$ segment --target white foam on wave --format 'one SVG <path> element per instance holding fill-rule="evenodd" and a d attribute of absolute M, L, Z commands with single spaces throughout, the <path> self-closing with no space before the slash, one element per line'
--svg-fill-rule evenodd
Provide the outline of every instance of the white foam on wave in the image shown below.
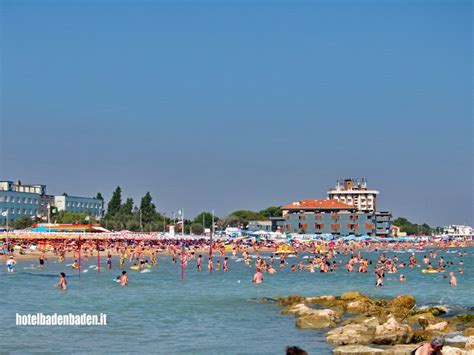
<path fill-rule="evenodd" d="M 139 272 L 142 273 L 148 273 L 152 271 L 149 269 L 145 269 Z"/>
<path fill-rule="evenodd" d="M 82 271 L 84 272 L 82 273 L 86 273 L 90 270 L 87 269 Z"/>

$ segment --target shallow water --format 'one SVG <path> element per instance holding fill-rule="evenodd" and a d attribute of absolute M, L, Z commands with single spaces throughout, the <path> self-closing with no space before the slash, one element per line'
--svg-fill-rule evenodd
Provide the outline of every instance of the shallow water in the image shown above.
<path fill-rule="evenodd" d="M 463 260 L 464 275 L 457 275 L 459 287 L 450 287 L 442 274 L 421 274 L 421 268 L 405 268 L 399 270 L 407 276 L 406 283 L 399 283 L 397 274 L 386 274 L 384 287 L 374 287 L 375 278 L 373 274 L 346 273 L 343 265 L 334 273 L 327 274 L 303 272 L 291 273 L 289 266 L 274 275 L 264 275 L 264 283 L 258 286 L 250 282 L 255 268 L 230 259 L 230 273 L 216 272 L 197 273 L 194 260 L 186 270 L 184 283 L 181 279 L 180 265 L 172 263 L 170 257 L 159 256 L 159 265 L 146 274 L 128 269 L 130 281 L 128 288 L 121 287 L 113 280 L 119 274 L 118 261 L 114 259 L 114 270 L 107 270 L 104 262 L 99 273 L 94 268 L 96 260 L 83 261 L 81 277 L 77 276 L 78 272 L 66 266 L 71 260 L 61 263 L 49 261 L 43 270 L 36 268 L 34 261 L 20 261 L 13 274 L 7 274 L 4 265 L 0 269 L 0 294 L 2 301 L 0 305 L 0 332 L 2 336 L 2 351 L 24 352 L 95 352 L 106 353 L 129 352 L 207 354 L 282 354 L 287 345 L 298 345 L 312 354 L 330 354 L 332 347 L 325 342 L 324 332 L 296 329 L 294 317 L 280 315 L 275 304 L 268 302 L 257 302 L 254 298 L 283 296 L 294 294 L 309 296 L 336 294 L 350 290 L 356 290 L 376 297 L 390 297 L 400 294 L 416 295 L 418 305 L 433 304 L 448 304 L 453 312 L 465 311 L 474 305 L 472 299 L 474 263 L 472 256 L 474 248 L 469 248 L 467 257 L 459 258 L 456 253 L 444 254 L 445 260 L 454 262 L 456 272 L 459 260 Z M 58 313 L 93 314 L 104 313 L 108 314 L 108 327 L 15 326 L 16 312 L 23 314 L 41 312 L 45 314 Z M 57 274 L 62 271 L 67 273 L 69 289 L 65 294 L 56 288 Z M 407 261 L 410 253 L 398 253 L 400 261 Z M 365 253 L 374 262 L 378 253 Z M 417 253 L 418 263 L 422 262 L 423 253 Z M 299 259 L 289 258 L 289 264 L 296 264 Z"/>

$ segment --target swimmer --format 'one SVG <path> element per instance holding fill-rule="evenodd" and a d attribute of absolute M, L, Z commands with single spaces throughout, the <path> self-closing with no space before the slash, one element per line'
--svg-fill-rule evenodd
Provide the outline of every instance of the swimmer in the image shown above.
<path fill-rule="evenodd" d="M 402 282 L 406 281 L 406 277 L 402 274 L 400 274 L 399 281 Z"/>
<path fill-rule="evenodd" d="M 449 274 L 450 278 L 449 285 L 453 286 L 457 286 L 457 281 L 456 277 L 455 277 L 453 272 L 450 272 Z"/>
<path fill-rule="evenodd" d="M 14 271 L 14 269 L 17 263 L 14 259 L 13 256 L 10 256 L 8 260 L 6 261 L 7 271 L 9 273 L 13 273 Z"/>
<path fill-rule="evenodd" d="M 376 276 L 377 276 L 376 285 L 377 286 L 383 286 L 383 279 L 382 275 L 377 273 Z"/>
<path fill-rule="evenodd" d="M 47 260 L 45 256 L 44 252 L 40 255 L 39 260 L 39 264 L 42 269 L 44 266 L 45 261 Z"/>
<path fill-rule="evenodd" d="M 76 259 L 73 264 L 70 266 L 74 269 L 77 269 L 78 268 L 78 264 Z"/>
<path fill-rule="evenodd" d="M 199 255 L 197 261 L 197 266 L 198 272 L 201 272 L 202 270 L 202 255 Z"/>
<path fill-rule="evenodd" d="M 126 271 L 122 271 L 122 276 L 120 278 L 120 282 L 123 287 L 126 287 L 128 284 L 128 276 Z"/>
<path fill-rule="evenodd" d="M 225 257 L 223 265 L 223 270 L 224 272 L 228 272 L 229 268 L 228 270 L 228 257 Z"/>
<path fill-rule="evenodd" d="M 263 282 L 263 275 L 260 270 L 260 269 L 257 268 L 252 280 L 253 283 L 259 284 Z"/>
<path fill-rule="evenodd" d="M 65 291 L 67 290 L 67 282 L 64 271 L 63 273 L 62 271 L 59 276 L 60 276 L 57 286 L 58 287 Z"/>
<path fill-rule="evenodd" d="M 216 271 L 219 271 L 221 268 L 221 264 L 220 260 L 217 260 L 216 265 Z"/>
<path fill-rule="evenodd" d="M 112 254 L 111 256 L 110 251 L 107 256 L 107 267 L 108 269 L 112 269 Z"/>

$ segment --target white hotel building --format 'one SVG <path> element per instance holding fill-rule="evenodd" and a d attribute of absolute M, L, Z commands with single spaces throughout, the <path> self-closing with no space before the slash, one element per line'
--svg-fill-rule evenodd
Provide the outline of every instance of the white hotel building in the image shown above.
<path fill-rule="evenodd" d="M 377 196 L 379 191 L 367 189 L 367 184 L 365 179 L 346 179 L 342 180 L 338 180 L 335 187 L 327 192 L 329 199 L 333 199 L 356 207 L 359 211 L 368 212 L 374 212 L 377 208 Z"/>

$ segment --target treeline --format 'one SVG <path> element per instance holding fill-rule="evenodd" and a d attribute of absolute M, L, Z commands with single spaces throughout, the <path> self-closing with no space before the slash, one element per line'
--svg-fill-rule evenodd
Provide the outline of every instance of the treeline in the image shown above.
<path fill-rule="evenodd" d="M 181 217 L 176 213 L 174 218 L 158 211 L 149 191 L 142 197 L 139 204 L 135 204 L 132 198 L 123 198 L 121 186 L 117 186 L 113 193 L 111 198 L 107 205 L 106 212 L 103 218 L 96 218 L 89 213 L 79 213 L 64 211 L 59 211 L 55 208 L 51 209 L 51 222 L 69 224 L 99 224 L 107 229 L 115 231 L 127 230 L 137 232 L 163 232 L 169 230 L 169 226 L 175 224 L 175 233 L 182 233 Z M 246 228 L 250 221 L 259 220 L 267 220 L 271 217 L 281 216 L 281 207 L 274 206 L 260 211 L 242 210 L 235 211 L 222 218 L 215 216 L 209 211 L 200 212 L 194 219 L 184 219 L 184 233 L 202 235 L 206 229 L 212 229 L 212 221 L 214 217 L 214 228 L 241 227 Z M 33 220 L 27 216 L 23 216 L 10 224 L 12 228 L 19 229 L 29 228 L 35 222 L 40 222 L 40 220 Z M 96 198 L 104 200 L 101 193 L 97 193 Z"/>
<path fill-rule="evenodd" d="M 437 234 L 442 232 L 442 227 L 432 227 L 425 223 L 421 224 L 412 223 L 408 219 L 401 217 L 394 220 L 393 225 L 400 227 L 401 232 L 405 232 L 409 235 L 428 235 Z"/>

